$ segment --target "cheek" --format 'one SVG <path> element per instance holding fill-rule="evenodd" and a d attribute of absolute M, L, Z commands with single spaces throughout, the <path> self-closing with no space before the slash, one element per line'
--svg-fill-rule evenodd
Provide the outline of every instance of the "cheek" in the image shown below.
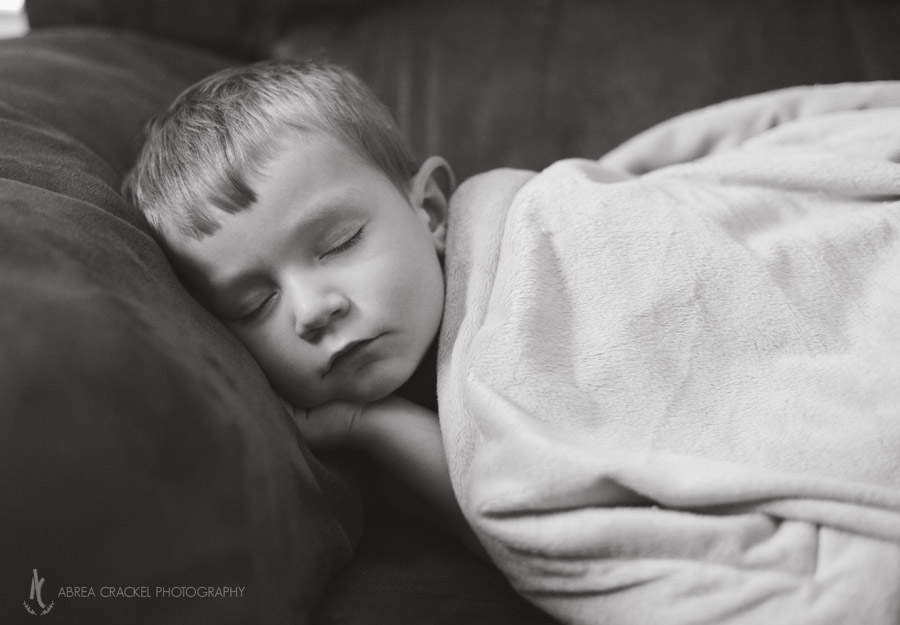
<path fill-rule="evenodd" d="M 426 249 L 411 250 L 407 247 L 403 252 L 400 243 L 396 252 L 384 256 L 380 263 L 371 265 L 372 270 L 365 284 L 370 293 L 381 301 L 383 306 L 402 316 L 404 312 L 418 316 L 426 313 L 423 306 L 429 309 L 434 307 L 433 300 L 442 301 L 443 278 L 439 263 L 434 252 Z"/>
<path fill-rule="evenodd" d="M 251 351 L 273 388 L 293 405 L 304 408 L 320 404 L 330 399 L 330 391 L 313 368 L 307 352 L 291 332 L 281 338 L 274 334 L 268 334 L 264 339 L 259 339 Z"/>
<path fill-rule="evenodd" d="M 308 356 L 286 320 L 276 315 L 265 324 L 252 328 L 238 328 L 235 333 L 275 386 L 301 382 L 310 375 L 310 365 Z"/>
<path fill-rule="evenodd" d="M 394 282 L 392 301 L 395 311 L 399 308 L 398 315 L 406 315 L 409 326 L 421 328 L 422 332 L 431 332 L 437 328 L 433 327 L 439 322 L 443 309 L 444 284 L 442 268 L 434 251 L 427 251 L 416 258 L 402 263 L 398 270 L 397 278 Z"/>

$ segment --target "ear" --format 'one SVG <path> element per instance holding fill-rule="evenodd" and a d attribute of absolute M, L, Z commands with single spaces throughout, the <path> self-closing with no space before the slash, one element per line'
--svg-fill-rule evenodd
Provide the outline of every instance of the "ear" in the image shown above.
<path fill-rule="evenodd" d="M 446 244 L 446 230 L 447 210 L 450 197 L 455 187 L 454 176 L 450 167 L 446 160 L 438 156 L 432 156 L 425 160 L 416 174 L 411 180 L 410 191 L 410 201 L 413 207 L 427 223 L 439 255 L 443 255 Z"/>

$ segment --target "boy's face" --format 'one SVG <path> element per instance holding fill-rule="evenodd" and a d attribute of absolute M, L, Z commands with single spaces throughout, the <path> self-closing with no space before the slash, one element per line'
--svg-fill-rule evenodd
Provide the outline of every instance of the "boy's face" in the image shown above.
<path fill-rule="evenodd" d="M 333 138 L 311 132 L 280 150 L 253 184 L 259 200 L 246 211 L 222 217 L 220 230 L 201 240 L 182 238 L 168 242 L 190 285 L 205 304 L 228 325 L 259 362 L 275 388 L 295 406 L 310 407 L 335 399 L 370 402 L 393 392 L 411 376 L 436 335 L 443 311 L 444 282 L 440 258 L 444 241 L 445 195 L 436 191 L 431 171 L 425 166 L 412 181 L 410 193 L 402 193 L 386 176 Z"/>

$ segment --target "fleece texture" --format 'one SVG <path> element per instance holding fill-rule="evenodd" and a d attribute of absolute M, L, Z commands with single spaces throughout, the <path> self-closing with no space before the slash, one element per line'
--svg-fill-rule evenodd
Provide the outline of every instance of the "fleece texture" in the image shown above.
<path fill-rule="evenodd" d="M 453 198 L 447 257 L 448 302 L 439 358 L 439 408 L 452 477 L 462 508 L 491 555 L 520 593 L 565 623 L 669 624 L 850 623 L 893 625 L 900 619 L 900 169 L 900 83 L 875 83 L 790 89 L 721 105 L 672 120 L 598 161 L 560 161 L 540 173 L 501 170 L 470 179 Z"/>

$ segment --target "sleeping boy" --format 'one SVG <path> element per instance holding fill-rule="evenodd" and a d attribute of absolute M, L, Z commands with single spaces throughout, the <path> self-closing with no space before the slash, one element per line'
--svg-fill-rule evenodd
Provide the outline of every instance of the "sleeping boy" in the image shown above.
<path fill-rule="evenodd" d="M 151 128 L 146 147 L 127 185 L 191 290 L 241 338 L 286 401 L 310 445 L 360 448 L 406 481 L 467 536 L 451 485 L 441 430 L 466 513 L 493 559 L 520 593 L 562 621 L 667 622 L 676 612 L 689 621 L 771 622 L 773 613 L 806 622 L 837 604 L 808 601 L 812 583 L 819 598 L 865 595 L 872 614 L 896 624 L 897 583 L 872 584 L 870 570 L 900 571 L 898 543 L 898 328 L 900 85 L 891 82 L 790 89 L 711 107 L 664 123 L 607 154 L 597 165 L 560 160 L 536 175 L 506 170 L 471 179 L 454 192 L 451 251 L 442 262 L 451 174 L 439 157 L 415 164 L 382 106 L 351 76 L 329 67 L 270 63 L 218 74 L 185 93 Z M 430 355 L 438 329 L 454 351 L 444 374 L 441 429 L 433 411 L 402 397 L 418 376 L 435 374 Z M 651 173 L 608 185 L 605 170 Z M 835 608 L 843 614 L 858 612 L 859 601 Z"/>
<path fill-rule="evenodd" d="M 443 312 L 444 282 L 442 265 L 448 201 L 454 185 L 450 166 L 438 156 L 417 164 L 383 104 L 356 78 L 342 69 L 318 63 L 267 62 L 221 71 L 187 90 L 148 127 L 145 146 L 124 184 L 125 195 L 142 211 L 188 289 L 245 344 L 287 406 L 305 439 L 314 449 L 345 447 L 362 450 L 436 508 L 456 533 L 478 551 L 453 494 L 435 411 L 435 343 Z"/>

